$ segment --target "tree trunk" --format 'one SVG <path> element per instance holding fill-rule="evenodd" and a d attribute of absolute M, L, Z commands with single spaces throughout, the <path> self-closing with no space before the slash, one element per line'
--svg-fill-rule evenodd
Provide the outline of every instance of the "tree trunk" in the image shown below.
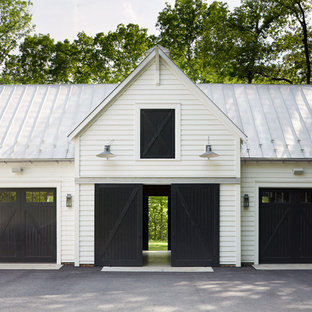
<path fill-rule="evenodd" d="M 300 2 L 296 3 L 298 4 L 300 11 L 302 15 L 302 20 L 299 20 L 300 23 L 302 27 L 303 33 L 303 37 L 302 41 L 304 46 L 304 50 L 306 62 L 307 69 L 306 72 L 306 82 L 307 84 L 311 84 L 311 65 L 309 49 L 308 40 L 308 34 L 306 21 L 305 14 L 304 10 Z"/>
<path fill-rule="evenodd" d="M 160 205 L 161 212 L 160 210 L 161 216 L 160 215 L 161 218 L 161 239 L 163 242 L 163 206 L 161 201 L 161 207 Z"/>
<path fill-rule="evenodd" d="M 154 230 L 154 240 L 157 240 L 157 226 L 155 221 Z"/>

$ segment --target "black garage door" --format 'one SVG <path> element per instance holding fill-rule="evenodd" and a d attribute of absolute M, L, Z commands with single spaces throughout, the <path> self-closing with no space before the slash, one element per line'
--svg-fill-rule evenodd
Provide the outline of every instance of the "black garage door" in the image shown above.
<path fill-rule="evenodd" d="M 260 216 L 259 220 L 260 234 L 259 239 L 260 259 L 260 263 L 307 263 L 312 262 L 312 189 L 260 189 Z"/>
<path fill-rule="evenodd" d="M 171 214 L 172 229 L 171 238 L 171 262 L 172 266 L 219 266 L 219 184 L 175 184 L 171 186 L 172 209 Z"/>
<path fill-rule="evenodd" d="M 56 262 L 56 193 L 55 189 L 0 189 L 0 262 Z"/>

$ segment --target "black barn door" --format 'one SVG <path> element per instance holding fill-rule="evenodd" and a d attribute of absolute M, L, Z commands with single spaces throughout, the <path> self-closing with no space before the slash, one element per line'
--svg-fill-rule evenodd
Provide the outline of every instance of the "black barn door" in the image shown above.
<path fill-rule="evenodd" d="M 172 266 L 219 266 L 219 184 L 173 184 L 171 188 L 172 195 L 171 218 L 172 226 L 171 249 L 171 262 Z"/>
<path fill-rule="evenodd" d="M 55 189 L 0 189 L 0 262 L 56 262 L 56 193 Z"/>
<path fill-rule="evenodd" d="M 259 259 L 260 263 L 312 263 L 312 189 L 260 189 L 259 204 L 260 209 L 259 216 L 259 248 L 260 252 Z"/>
<path fill-rule="evenodd" d="M 95 186 L 95 264 L 99 266 L 140 266 L 143 264 L 142 253 L 142 194 L 143 186 L 136 184 L 99 184 Z"/>

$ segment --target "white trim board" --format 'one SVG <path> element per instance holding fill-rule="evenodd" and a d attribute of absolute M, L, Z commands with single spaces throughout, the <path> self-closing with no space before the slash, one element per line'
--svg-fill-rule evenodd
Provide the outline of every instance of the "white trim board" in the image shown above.
<path fill-rule="evenodd" d="M 58 270 L 64 265 L 52 263 L 0 263 L 0 270 Z"/>
<path fill-rule="evenodd" d="M 185 272 L 194 273 L 200 272 L 202 273 L 206 272 L 207 273 L 213 273 L 214 271 L 212 267 L 182 267 L 160 266 L 154 266 L 132 267 L 108 267 L 106 266 L 101 269 L 101 272 L 143 272 L 141 273 L 148 272 L 153 272 L 166 273 L 173 272 L 177 273 L 180 272 L 187 273 Z"/>
<path fill-rule="evenodd" d="M 312 264 L 262 264 L 258 265 L 253 265 L 253 267 L 257 270 L 312 270 Z"/>
<path fill-rule="evenodd" d="M 76 184 L 85 184 L 108 183 L 130 183 L 155 184 L 161 184 L 166 185 L 176 183 L 207 183 L 230 184 L 240 184 L 240 178 L 226 178 L 228 177 L 220 178 L 215 177 L 199 178 L 186 178 L 180 177 L 182 178 L 176 177 L 171 178 L 161 177 L 150 177 L 152 178 L 144 177 L 111 177 L 107 178 L 101 177 L 82 177 L 74 179 Z"/>

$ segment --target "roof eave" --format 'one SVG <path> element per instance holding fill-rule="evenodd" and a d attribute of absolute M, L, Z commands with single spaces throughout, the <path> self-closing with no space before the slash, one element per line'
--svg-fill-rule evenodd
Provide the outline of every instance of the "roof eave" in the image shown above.
<path fill-rule="evenodd" d="M 243 161 L 250 162 L 312 162 L 312 158 L 279 158 L 261 157 L 241 157 L 242 162 Z"/>
<path fill-rule="evenodd" d="M 0 158 L 0 163 L 16 163 L 37 162 L 73 162 L 74 160 L 74 158 Z"/>
<path fill-rule="evenodd" d="M 238 135 L 243 141 L 247 140 L 247 135 L 228 117 L 210 98 L 200 89 L 198 85 L 193 82 L 164 52 L 160 49 L 159 48 L 159 53 L 166 62 L 174 71 L 180 75 L 180 78 L 182 78 L 189 88 L 190 88 L 205 102 L 213 108 L 215 113 L 230 127 L 232 131 Z"/>
<path fill-rule="evenodd" d="M 72 140 L 78 136 L 89 124 L 106 106 L 109 103 L 117 97 L 119 96 L 119 95 L 128 85 L 145 67 L 147 65 L 152 61 L 155 56 L 155 50 L 154 50 L 134 69 L 132 73 L 121 82 L 103 101 L 92 111 L 68 134 L 68 139 Z"/>

